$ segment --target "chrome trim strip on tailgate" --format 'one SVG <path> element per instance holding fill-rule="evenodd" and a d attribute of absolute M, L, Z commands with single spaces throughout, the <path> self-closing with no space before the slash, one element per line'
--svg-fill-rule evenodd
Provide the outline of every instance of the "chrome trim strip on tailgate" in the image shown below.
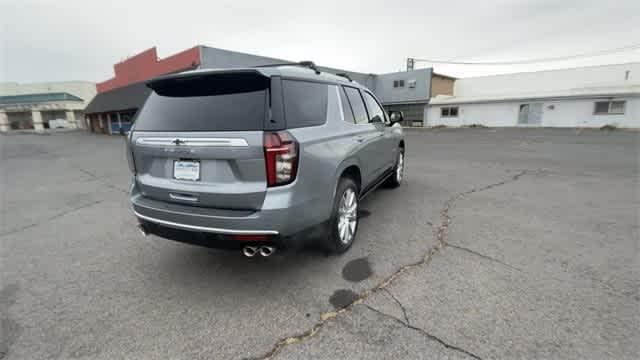
<path fill-rule="evenodd" d="M 269 230 L 239 230 L 207 227 L 184 224 L 177 223 L 153 218 L 143 215 L 133 210 L 134 214 L 139 218 L 145 220 L 163 225 L 180 229 L 195 231 L 210 232 L 210 233 L 227 234 L 260 235 L 277 235 L 279 231 Z"/>
<path fill-rule="evenodd" d="M 198 147 L 247 147 L 249 146 L 247 142 L 244 138 L 184 138 L 162 137 L 141 137 L 136 140 L 136 145 L 159 146 L 175 146 Z"/>
<path fill-rule="evenodd" d="M 166 209 L 166 208 L 155 207 L 147 204 L 143 204 L 135 201 L 137 200 L 137 196 L 132 199 L 133 203 L 132 204 L 132 209 L 135 213 L 135 206 L 140 207 L 154 211 L 170 213 L 181 215 L 193 216 L 209 218 L 222 219 L 238 219 L 238 216 L 231 216 L 217 215 L 201 214 L 199 213 L 182 211 Z"/>

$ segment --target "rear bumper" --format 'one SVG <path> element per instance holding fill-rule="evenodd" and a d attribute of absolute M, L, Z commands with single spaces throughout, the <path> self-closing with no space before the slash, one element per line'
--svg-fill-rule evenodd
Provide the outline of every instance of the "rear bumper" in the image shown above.
<path fill-rule="evenodd" d="M 280 233 L 276 230 L 267 230 L 245 229 L 239 228 L 235 229 L 216 227 L 198 225 L 194 225 L 155 218 L 150 216 L 144 215 L 135 210 L 135 205 L 133 211 L 137 218 L 149 222 L 168 227 L 189 231 L 211 233 L 229 235 L 277 235 Z"/>
<path fill-rule="evenodd" d="M 329 227 L 328 221 L 308 228 L 298 233 L 286 237 L 282 236 L 273 236 L 264 241 L 240 241 L 234 240 L 232 235 L 186 230 L 166 226 L 139 218 L 140 225 L 143 226 L 146 234 L 154 235 L 164 239 L 171 240 L 183 243 L 211 248 L 225 249 L 230 250 L 238 250 L 247 245 L 257 246 L 266 245 L 274 246 L 281 250 L 287 250 L 298 249 L 313 243 L 313 241 L 326 238 Z"/>
<path fill-rule="evenodd" d="M 214 209 L 190 206 L 166 201 L 160 201 L 144 197 L 133 185 L 131 193 L 131 202 L 133 213 L 148 232 L 163 238 L 199 245 L 211 247 L 235 247 L 246 242 L 233 240 L 233 235 L 267 235 L 269 243 L 288 248 L 292 242 L 301 245 L 306 242 L 305 239 L 318 237 L 318 229 L 323 230 L 325 220 L 312 210 L 318 204 L 306 203 L 291 207 L 264 209 L 259 211 Z M 248 242 L 258 244 L 257 240 Z"/>
<path fill-rule="evenodd" d="M 138 218 L 141 226 L 143 226 L 146 234 L 154 235 L 164 239 L 171 240 L 183 243 L 213 248 L 232 249 L 234 250 L 239 249 L 246 244 L 241 242 L 233 241 L 230 235 L 216 234 L 212 233 L 183 230 L 178 228 L 166 226 L 139 218 Z M 255 243 L 254 245 L 259 245 L 261 244 Z"/>

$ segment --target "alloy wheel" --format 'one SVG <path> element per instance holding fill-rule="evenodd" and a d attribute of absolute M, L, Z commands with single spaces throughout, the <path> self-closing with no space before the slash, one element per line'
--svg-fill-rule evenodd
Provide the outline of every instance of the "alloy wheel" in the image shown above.
<path fill-rule="evenodd" d="M 358 203 L 357 196 L 353 188 L 347 188 L 342 194 L 338 210 L 338 233 L 340 240 L 343 244 L 349 244 L 353 239 L 355 234 L 357 223 L 357 209 Z"/>

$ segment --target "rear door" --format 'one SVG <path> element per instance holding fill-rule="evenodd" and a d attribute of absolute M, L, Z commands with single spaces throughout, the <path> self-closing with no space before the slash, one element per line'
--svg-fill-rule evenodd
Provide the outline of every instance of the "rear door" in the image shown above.
<path fill-rule="evenodd" d="M 137 185 L 144 196 L 158 200 L 195 206 L 225 209 L 260 209 L 266 193 L 266 182 L 263 143 L 263 129 L 269 113 L 269 78 L 257 73 L 244 72 L 240 73 L 218 73 L 182 78 L 170 78 L 153 82 L 149 84 L 154 90 L 137 116 L 131 138 L 131 146 L 135 164 Z"/>

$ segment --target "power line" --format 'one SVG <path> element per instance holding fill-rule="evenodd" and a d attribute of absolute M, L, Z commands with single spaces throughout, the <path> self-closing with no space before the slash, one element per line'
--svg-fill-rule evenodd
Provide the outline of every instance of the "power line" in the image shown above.
<path fill-rule="evenodd" d="M 560 61 L 565 60 L 569 60 L 578 58 L 599 56 L 623 52 L 640 49 L 640 43 L 636 43 L 625 46 L 616 48 L 584 53 L 566 56 L 552 57 L 521 60 L 506 61 L 486 62 L 472 62 L 449 60 L 423 59 L 415 58 L 409 58 L 416 62 L 424 62 L 440 64 L 465 65 L 518 65 Z"/>

